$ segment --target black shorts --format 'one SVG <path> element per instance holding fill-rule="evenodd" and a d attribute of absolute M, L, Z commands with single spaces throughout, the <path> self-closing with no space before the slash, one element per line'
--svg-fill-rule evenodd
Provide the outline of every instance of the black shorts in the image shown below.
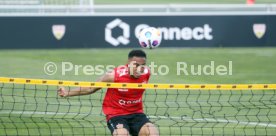
<path fill-rule="evenodd" d="M 107 125 L 111 132 L 112 135 L 115 129 L 123 127 L 123 128 L 127 129 L 132 136 L 138 136 L 139 132 L 143 125 L 151 121 L 147 118 L 145 114 L 141 113 L 136 113 L 138 114 L 133 114 L 118 116 L 111 118 L 107 123 Z"/>

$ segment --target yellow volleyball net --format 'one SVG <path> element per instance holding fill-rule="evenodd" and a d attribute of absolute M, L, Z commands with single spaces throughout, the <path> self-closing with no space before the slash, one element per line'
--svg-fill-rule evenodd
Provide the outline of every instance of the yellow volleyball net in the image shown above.
<path fill-rule="evenodd" d="M 165 136 L 170 135 L 275 135 L 276 131 L 276 84 L 149 84 L 86 82 L 37 79 L 12 78 L 0 77 L 0 135 L 111 135 L 106 124 L 105 116 L 102 112 L 102 104 L 105 94 L 106 88 L 125 88 L 146 89 L 143 97 L 144 111 L 150 120 L 158 127 L 160 134 Z M 69 89 L 77 87 L 101 87 L 102 89 L 94 94 L 83 96 L 78 96 L 67 98 L 62 98 L 57 95 L 57 90 L 59 86 L 63 86 Z"/>

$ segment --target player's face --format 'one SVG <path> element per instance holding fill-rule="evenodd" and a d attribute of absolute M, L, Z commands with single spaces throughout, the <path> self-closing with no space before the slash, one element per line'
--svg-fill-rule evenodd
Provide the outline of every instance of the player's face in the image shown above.
<path fill-rule="evenodd" d="M 129 68 L 130 75 L 135 78 L 139 78 L 144 72 L 145 67 L 146 63 L 146 58 L 142 57 L 133 57 L 128 60 Z"/>

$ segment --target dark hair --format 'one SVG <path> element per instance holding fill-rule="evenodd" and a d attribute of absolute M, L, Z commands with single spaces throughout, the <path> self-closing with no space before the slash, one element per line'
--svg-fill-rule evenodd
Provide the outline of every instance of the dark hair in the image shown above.
<path fill-rule="evenodd" d="M 145 52 L 141 50 L 133 50 L 129 52 L 128 57 L 129 58 L 138 57 L 142 57 L 147 58 L 147 57 Z"/>

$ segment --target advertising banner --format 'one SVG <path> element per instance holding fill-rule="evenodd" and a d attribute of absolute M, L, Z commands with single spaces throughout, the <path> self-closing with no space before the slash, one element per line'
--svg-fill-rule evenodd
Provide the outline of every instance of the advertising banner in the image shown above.
<path fill-rule="evenodd" d="M 163 38 L 160 47 L 257 47 L 276 46 L 276 15 L 257 15 L 253 16 L 237 15 L 228 15 L 226 16 L 71 16 L 61 17 L 63 16 L 53 17 L 0 17 L 0 48 L 4 49 L 7 48 L 63 48 L 131 48 L 140 47 L 137 36 L 142 29 L 150 26 L 158 28 L 161 32 Z"/>

